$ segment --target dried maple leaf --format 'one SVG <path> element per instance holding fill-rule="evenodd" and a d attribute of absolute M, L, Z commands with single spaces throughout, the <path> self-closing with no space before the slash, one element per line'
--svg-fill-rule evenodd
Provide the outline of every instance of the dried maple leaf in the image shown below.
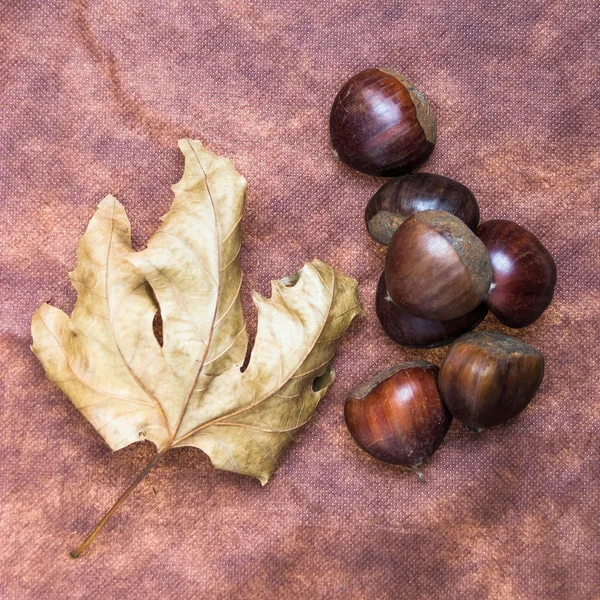
<path fill-rule="evenodd" d="M 32 318 L 33 349 L 50 377 L 68 396 L 114 451 L 146 438 L 156 445 L 158 453 L 73 556 L 79 556 L 122 502 L 169 448 L 193 445 L 207 453 L 215 467 L 255 477 L 265 484 L 294 433 L 306 423 L 335 377 L 331 362 L 338 344 L 353 319 L 361 313 L 356 282 L 317 259 L 305 265 L 297 274 L 273 283 L 270 300 L 255 293 L 253 299 L 259 313 L 256 339 L 247 369 L 241 371 L 248 343 L 240 296 L 242 275 L 239 263 L 240 233 L 246 182 L 229 161 L 206 150 L 199 141 L 181 140 L 179 146 L 185 157 L 184 177 L 173 187 L 175 198 L 162 224 L 143 251 L 135 252 L 130 247 L 130 225 L 123 207 L 112 195 L 102 201 L 79 242 L 77 268 L 69 275 L 78 295 L 71 317 L 49 304 L 43 304 Z M 159 343 L 152 327 L 159 310 L 163 325 L 163 344 Z"/>

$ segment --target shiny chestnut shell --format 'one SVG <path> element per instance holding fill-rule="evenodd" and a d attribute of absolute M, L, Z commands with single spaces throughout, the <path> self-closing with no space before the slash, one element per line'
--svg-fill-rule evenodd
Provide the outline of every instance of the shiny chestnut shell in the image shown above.
<path fill-rule="evenodd" d="M 439 372 L 438 383 L 443 401 L 454 416 L 468 426 L 475 429 L 491 427 L 505 422 L 517 415 L 529 404 L 542 382 L 544 371 L 544 357 L 538 350 L 518 339 L 498 332 L 481 331 L 467 334 L 455 341 L 450 347 Z"/>
<path fill-rule="evenodd" d="M 552 301 L 557 274 L 555 261 L 549 252 L 534 234 L 516 223 L 508 220 L 492 220 L 482 223 L 476 232 L 489 252 L 492 269 L 492 286 L 486 301 L 492 313 L 505 325 L 515 328 L 525 327 L 538 319 Z"/>
<path fill-rule="evenodd" d="M 485 317 L 488 311 L 487 306 L 482 303 L 465 315 L 451 320 L 443 321 L 423 319 L 413 315 L 392 302 L 387 292 L 384 274 L 382 274 L 379 280 L 376 293 L 376 312 L 382 328 L 391 339 L 404 346 L 418 348 L 433 348 L 448 344 L 455 339 L 475 328 Z"/>
<path fill-rule="evenodd" d="M 385 262 L 385 280 L 389 295 L 394 303 L 418 317 L 433 320 L 449 320 L 462 316 L 476 308 L 487 296 L 491 282 L 491 266 L 486 248 L 465 223 L 453 215 L 442 211 L 429 210 L 416 213 L 404 221 L 397 230 L 389 245 Z"/>
<path fill-rule="evenodd" d="M 351 77 L 342 87 L 334 100 L 330 115 L 330 134 L 333 150 L 339 159 L 351 167 L 367 174 L 390 177 L 408 172 L 424 162 L 432 152 L 436 141 L 436 121 L 428 101 L 403 74 L 380 68 L 370 68 Z"/>
<path fill-rule="evenodd" d="M 415 361 L 397 365 L 380 373 L 354 390 L 345 404 L 345 420 L 352 437 L 361 448 L 379 460 L 415 468 L 435 452 L 445 436 L 451 422 L 451 416 L 441 400 L 437 385 L 438 367 L 425 361 Z"/>
<path fill-rule="evenodd" d="M 388 245 L 397 228 L 408 217 L 417 212 L 427 210 L 440 210 L 451 213 L 463 221 L 471 229 L 475 231 L 479 222 L 480 211 L 475 197 L 467 187 L 452 179 L 440 175 L 427 173 L 412 173 L 386 182 L 371 198 L 365 210 L 365 219 L 368 231 L 374 240 L 384 245 Z"/>

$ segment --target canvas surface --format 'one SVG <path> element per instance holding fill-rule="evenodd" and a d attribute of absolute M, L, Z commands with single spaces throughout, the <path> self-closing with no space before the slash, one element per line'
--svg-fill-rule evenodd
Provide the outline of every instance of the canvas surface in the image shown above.
<path fill-rule="evenodd" d="M 599 491 L 600 378 L 597 373 L 600 336 L 600 206 L 598 1 L 594 0 L 520 2 L 474 1 L 173 0 L 7 0 L 0 8 L 0 416 L 0 597 L 7 600 L 35 598 L 379 599 L 508 600 L 590 600 L 597 597 L 600 584 Z M 213 469 L 202 452 L 189 448 L 170 453 L 115 516 L 84 558 L 73 562 L 67 556 L 153 455 L 151 445 L 136 445 L 112 454 L 87 422 L 48 380 L 30 349 L 30 316 L 43 300 L 70 311 L 75 297 L 66 274 L 75 264 L 76 244 L 97 204 L 109 192 L 125 204 L 133 226 L 135 247 L 142 247 L 171 202 L 170 185 L 180 177 L 182 162 L 175 141 L 184 135 L 201 139 L 213 150 L 231 158 L 250 183 L 243 232 L 244 301 L 251 331 L 256 321 L 249 290 L 268 293 L 270 280 L 295 271 L 305 261 L 317 256 L 358 279 L 367 315 L 353 327 L 336 358 L 337 381 L 268 484 Z M 337 90 L 349 75 L 371 65 L 404 71 L 431 100 L 437 114 L 439 137 L 435 152 L 423 169 L 453 177 L 473 189 L 484 218 L 510 218 L 535 232 L 557 259 L 558 281 L 554 304 L 536 324 L 516 334 L 545 353 L 548 373 L 533 404 L 512 423 L 478 435 L 454 422 L 442 447 L 424 469 L 426 481 L 368 458 L 352 441 L 342 420 L 345 394 L 367 376 L 398 361 L 423 357 L 440 363 L 445 351 L 407 351 L 385 338 L 374 315 L 374 293 L 384 254 L 365 234 L 363 208 L 382 181 L 356 173 L 334 161 L 328 141 L 328 111 Z M 489 316 L 483 328 L 503 329 Z"/>

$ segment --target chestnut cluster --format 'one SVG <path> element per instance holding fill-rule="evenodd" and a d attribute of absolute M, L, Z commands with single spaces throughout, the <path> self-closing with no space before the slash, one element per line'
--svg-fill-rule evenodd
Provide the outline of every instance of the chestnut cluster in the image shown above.
<path fill-rule="evenodd" d="M 374 457 L 386 462 L 410 467 L 417 472 L 422 462 L 433 454 L 443 440 L 454 416 L 476 431 L 500 424 L 517 415 L 530 403 L 540 385 L 544 374 L 544 358 L 538 350 L 518 339 L 498 332 L 478 331 L 463 335 L 452 344 L 440 368 L 431 363 L 424 361 L 402 363 L 382 372 L 353 391 L 345 403 L 345 420 L 350 433 L 359 446 Z"/>
<path fill-rule="evenodd" d="M 374 241 L 387 246 L 385 266 L 376 291 L 376 312 L 386 334 L 398 343 L 413 348 L 430 348 L 453 343 L 441 368 L 425 362 L 399 364 L 359 387 L 346 402 L 345 415 L 348 428 L 359 445 L 378 459 L 414 468 L 435 451 L 448 429 L 452 415 L 474 429 L 490 428 L 515 416 L 529 403 L 543 379 L 544 361 L 540 352 L 512 336 L 486 331 L 470 333 L 490 312 L 504 325 L 514 328 L 526 327 L 538 319 L 551 302 L 556 281 L 556 264 L 548 251 L 534 234 L 512 221 L 495 219 L 481 223 L 477 199 L 467 187 L 449 178 L 429 173 L 408 173 L 428 159 L 435 146 L 437 132 L 435 116 L 427 100 L 404 75 L 385 69 L 370 68 L 350 78 L 336 96 L 330 115 L 330 136 L 335 155 L 344 163 L 367 174 L 391 177 L 368 202 L 365 213 L 367 229 Z"/>

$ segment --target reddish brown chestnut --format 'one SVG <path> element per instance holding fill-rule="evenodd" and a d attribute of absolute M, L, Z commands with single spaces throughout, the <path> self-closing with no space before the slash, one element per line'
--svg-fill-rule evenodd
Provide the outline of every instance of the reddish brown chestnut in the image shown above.
<path fill-rule="evenodd" d="M 458 182 L 444 176 L 428 173 L 414 173 L 386 182 L 373 196 L 366 207 L 365 218 L 369 233 L 374 240 L 387 246 L 398 226 L 408 217 L 417 212 L 427 210 L 441 210 L 453 214 L 463 221 L 471 229 L 475 231 L 479 222 L 479 208 L 475 197 L 467 187 Z"/>
<path fill-rule="evenodd" d="M 438 384 L 444 402 L 454 417 L 473 429 L 480 429 L 494 426 L 507 421 L 521 412 L 531 401 L 542 381 L 544 373 L 544 356 L 536 349 L 520 340 L 497 332 L 482 331 L 467 334 L 454 342 L 450 347 L 439 373 Z"/>
<path fill-rule="evenodd" d="M 436 141 L 436 121 L 428 101 L 424 97 L 406 77 L 399 73 L 379 68 L 370 68 L 351 77 L 340 90 L 333 103 L 330 116 L 330 133 L 332 145 L 335 153 L 341 161 L 358 170 L 368 174 L 390 177 L 408 172 L 424 162 L 432 152 Z"/>
<path fill-rule="evenodd" d="M 462 316 L 476 308 L 487 296 L 491 282 L 491 266 L 485 246 L 460 219 L 444 211 L 428 210 L 416 213 L 404 221 L 397 230 L 389 245 L 385 263 L 385 279 L 388 292 L 393 302 L 418 317 L 433 320 L 449 320 Z"/>
<path fill-rule="evenodd" d="M 491 220 L 483 223 L 476 232 L 489 252 L 492 269 L 492 285 L 486 302 L 494 315 L 505 325 L 515 328 L 525 327 L 538 319 L 552 301 L 556 280 L 556 265 L 551 255 L 536 236 L 526 229 L 511 221 L 505 220 Z"/>
<path fill-rule="evenodd" d="M 384 274 L 382 273 L 376 290 L 376 312 L 383 329 L 390 338 L 396 342 L 405 346 L 417 348 L 432 348 L 446 345 L 461 335 L 475 328 L 484 318 L 488 311 L 487 307 L 484 302 L 465 315 L 457 318 L 445 321 L 440 321 L 424 319 L 415 316 L 393 303 L 387 293 Z"/>
<path fill-rule="evenodd" d="M 433 454 L 443 440 L 451 422 L 451 415 L 441 401 L 436 382 L 439 367 L 424 361 L 414 361 L 400 364 L 383 371 L 354 390 L 345 404 L 345 420 L 352 437 L 361 448 L 379 460 L 416 469 L 427 458 Z"/>

